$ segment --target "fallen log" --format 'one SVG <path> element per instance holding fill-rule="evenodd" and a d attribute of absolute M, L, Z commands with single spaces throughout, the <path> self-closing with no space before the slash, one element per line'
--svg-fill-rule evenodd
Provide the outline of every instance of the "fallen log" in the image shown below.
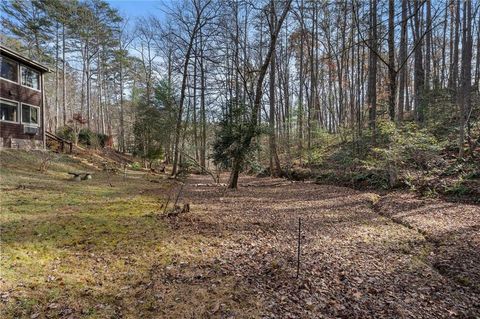
<path fill-rule="evenodd" d="M 228 185 L 224 183 L 213 184 L 211 183 L 196 183 L 198 184 L 193 184 L 194 187 L 224 187 Z"/>
<path fill-rule="evenodd" d="M 294 181 L 289 181 L 285 182 L 282 182 L 266 184 L 253 184 L 249 183 L 245 184 L 241 184 L 238 186 L 243 187 L 268 187 L 285 186 L 290 185 L 294 183 Z"/>

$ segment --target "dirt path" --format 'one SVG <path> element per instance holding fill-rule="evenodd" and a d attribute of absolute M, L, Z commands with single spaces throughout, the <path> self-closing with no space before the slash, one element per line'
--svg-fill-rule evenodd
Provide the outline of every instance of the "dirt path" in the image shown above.
<path fill-rule="evenodd" d="M 212 183 L 207 176 L 191 176 L 180 201 L 191 203 L 191 212 L 171 223 L 184 236 L 202 236 L 198 247 L 207 256 L 203 265 L 184 266 L 196 274 L 189 284 L 196 284 L 217 301 L 202 310 L 203 317 L 235 318 L 244 317 L 283 318 L 364 318 L 368 317 L 409 318 L 445 318 L 449 317 L 472 318 L 480 316 L 479 295 L 475 288 L 463 285 L 432 266 L 430 258 L 437 250 L 426 235 L 414 228 L 402 225 L 387 215 L 382 216 L 372 208 L 372 194 L 358 192 L 347 188 L 301 183 L 292 183 L 278 179 L 242 177 L 238 191 L 231 191 L 205 184 Z M 303 220 L 303 236 L 300 279 L 296 280 L 295 275 L 298 216 Z"/>

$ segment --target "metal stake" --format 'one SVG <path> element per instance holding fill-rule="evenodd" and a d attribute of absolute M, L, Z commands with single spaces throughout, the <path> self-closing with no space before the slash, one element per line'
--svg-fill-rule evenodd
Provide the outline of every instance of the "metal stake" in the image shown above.
<path fill-rule="evenodd" d="M 298 280 L 299 276 L 300 264 L 301 246 L 301 217 L 299 217 L 298 220 L 298 239 L 297 256 L 297 272 L 296 277 Z"/>

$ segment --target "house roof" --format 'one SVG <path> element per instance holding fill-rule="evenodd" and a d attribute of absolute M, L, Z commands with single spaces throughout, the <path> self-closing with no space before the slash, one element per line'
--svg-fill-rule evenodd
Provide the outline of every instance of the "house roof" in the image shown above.
<path fill-rule="evenodd" d="M 43 73 L 47 72 L 51 72 L 49 68 L 33 60 L 28 58 L 21 54 L 13 50 L 2 45 L 0 45 L 0 52 L 1 54 L 20 62 L 39 71 Z"/>

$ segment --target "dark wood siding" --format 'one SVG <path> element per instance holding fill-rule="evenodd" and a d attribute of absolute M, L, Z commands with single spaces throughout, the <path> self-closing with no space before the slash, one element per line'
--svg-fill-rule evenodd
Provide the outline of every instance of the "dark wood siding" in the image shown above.
<path fill-rule="evenodd" d="M 0 97 L 9 100 L 41 107 L 40 108 L 40 115 L 39 119 L 40 123 L 43 116 L 42 98 L 42 94 L 40 91 L 29 89 L 18 84 L 0 79 Z M 22 124 L 18 123 L 2 122 L 0 120 L 0 138 L 4 138 L 4 143 L 8 143 L 9 138 L 22 139 L 32 139 L 31 135 L 24 134 L 24 129 Z M 43 140 L 43 127 L 39 126 L 39 132 L 34 137 L 35 140 Z"/>
<path fill-rule="evenodd" d="M 0 137 L 4 139 L 4 143 L 7 143 L 7 140 L 11 138 L 22 139 L 30 139 L 33 137 L 30 135 L 24 134 L 23 124 L 18 123 L 0 122 Z M 39 131 L 33 138 L 36 140 L 42 140 L 43 134 L 42 127 L 39 127 Z"/>
<path fill-rule="evenodd" d="M 24 87 L 18 84 L 3 80 L 0 80 L 0 97 L 11 100 L 36 106 L 41 106 L 41 100 L 42 96 L 40 91 L 39 91 Z"/>

